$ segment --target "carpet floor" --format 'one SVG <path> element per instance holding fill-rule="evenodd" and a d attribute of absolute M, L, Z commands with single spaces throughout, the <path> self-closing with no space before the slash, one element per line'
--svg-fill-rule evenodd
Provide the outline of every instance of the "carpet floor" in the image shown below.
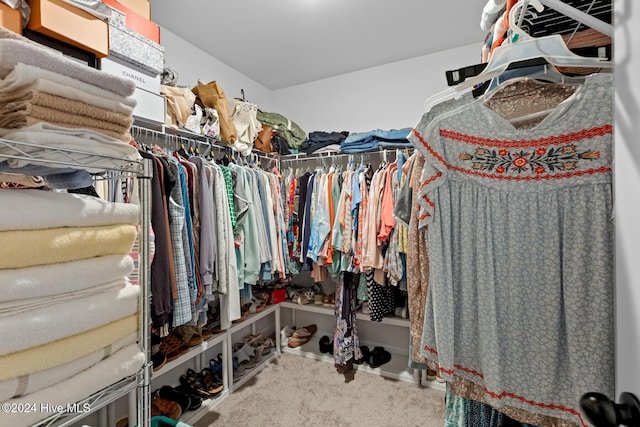
<path fill-rule="evenodd" d="M 203 416 L 193 427 L 203 427 L 217 425 L 231 427 L 258 426 L 267 427 L 275 426 L 370 427 L 418 426 L 423 427 L 444 427 L 444 391 L 429 388 L 364 372 L 357 372 L 353 381 L 345 383 L 344 376 L 338 373 L 333 365 L 324 361 L 318 361 L 294 355 L 283 353 L 254 377 Z"/>

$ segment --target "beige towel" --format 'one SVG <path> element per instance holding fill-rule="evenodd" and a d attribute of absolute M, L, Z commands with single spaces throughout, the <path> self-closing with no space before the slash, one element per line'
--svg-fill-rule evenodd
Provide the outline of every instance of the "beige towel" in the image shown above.
<path fill-rule="evenodd" d="M 123 348 L 136 343 L 138 332 L 133 332 L 121 339 L 94 352 L 60 365 L 24 375 L 4 381 L 0 381 L 0 402 L 16 397 L 23 396 L 43 389 L 58 383 L 75 375 L 91 367 Z"/>
<path fill-rule="evenodd" d="M 47 93 L 38 89 L 29 88 L 18 91 L 4 94 L 0 94 L 0 115 L 5 111 L 18 111 L 25 108 L 29 104 L 43 107 L 88 118 L 95 119 L 118 125 L 128 129 L 133 122 L 132 114 L 127 114 L 92 105 L 79 101 Z"/>
<path fill-rule="evenodd" d="M 98 106 L 127 114 L 131 114 L 137 103 L 134 98 L 121 96 L 114 93 L 58 73 L 53 72 L 34 66 L 18 63 L 14 68 L 4 79 L 0 80 L 0 92 L 5 93 L 13 92 L 28 86 L 41 91 Z"/>
<path fill-rule="evenodd" d="M 135 225 L 110 225 L 108 226 L 84 227 L 67 227 L 38 230 L 24 230 L 4 231 L 0 232 L 0 269 L 12 269 L 84 259 L 91 257 L 129 253 L 137 233 Z"/>
<path fill-rule="evenodd" d="M 138 315 L 134 314 L 110 323 L 106 325 L 35 347 L 5 355 L 0 357 L 0 381 L 6 380 L 57 366 L 90 354 L 115 342 L 136 331 L 138 327 Z"/>
<path fill-rule="evenodd" d="M 76 402 L 101 390 L 122 378 L 126 378 L 137 373 L 144 363 L 144 355 L 136 343 L 126 347 L 84 371 L 68 379 L 38 391 L 6 402 L 10 408 L 17 407 L 32 407 L 35 403 L 37 411 L 31 412 L 14 412 L 2 414 L 2 426 L 27 426 L 32 425 L 54 414 L 44 411 L 40 411 L 39 403 L 46 403 L 53 406 L 60 405 L 65 408 L 71 403 Z"/>
<path fill-rule="evenodd" d="M 100 119 L 83 116 L 76 114 L 39 106 L 28 103 L 21 105 L 15 104 L 9 104 L 0 113 L 0 128 L 20 128 L 43 122 L 55 124 L 65 127 L 82 128 L 90 129 L 113 137 L 120 140 L 126 141 L 130 126 L 125 126 L 105 121 Z"/>

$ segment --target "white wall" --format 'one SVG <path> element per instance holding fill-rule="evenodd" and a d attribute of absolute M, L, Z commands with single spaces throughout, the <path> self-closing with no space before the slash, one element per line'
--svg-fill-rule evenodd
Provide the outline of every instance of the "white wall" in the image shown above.
<path fill-rule="evenodd" d="M 192 87 L 196 86 L 199 80 L 205 83 L 215 80 L 221 85 L 227 97 L 232 98 L 241 97 L 241 89 L 244 89 L 246 98 L 259 106 L 269 106 L 272 95 L 271 91 L 196 47 L 180 38 L 165 28 L 161 28 L 161 43 L 165 49 L 165 64 L 179 73 L 178 85 Z M 224 42 L 211 38 L 212 42 Z"/>
<path fill-rule="evenodd" d="M 640 70 L 640 26 L 636 25 L 640 17 L 639 2 L 632 0 L 616 0 L 615 5 L 616 30 L 615 34 L 616 82 L 615 162 L 616 267 L 616 316 L 617 364 L 616 369 L 617 395 L 623 391 L 630 391 L 640 398 L 640 187 L 640 84 L 638 74 Z"/>
<path fill-rule="evenodd" d="M 480 58 L 480 43 L 346 74 L 309 83 L 278 90 L 274 92 L 274 104 L 278 111 L 297 123 L 306 131 L 343 131 L 358 132 L 376 129 L 396 129 L 415 126 L 423 114 L 425 101 L 430 96 L 447 88 L 444 71 L 478 63 Z"/>

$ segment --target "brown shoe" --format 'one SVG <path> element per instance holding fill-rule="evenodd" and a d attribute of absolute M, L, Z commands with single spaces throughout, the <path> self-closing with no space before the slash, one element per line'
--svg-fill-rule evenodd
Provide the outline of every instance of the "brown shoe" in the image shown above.
<path fill-rule="evenodd" d="M 177 421 L 180 417 L 182 415 L 182 411 L 179 404 L 175 402 L 165 399 L 161 398 L 158 393 L 154 393 L 152 398 L 151 417 L 155 416 L 162 415 Z"/>

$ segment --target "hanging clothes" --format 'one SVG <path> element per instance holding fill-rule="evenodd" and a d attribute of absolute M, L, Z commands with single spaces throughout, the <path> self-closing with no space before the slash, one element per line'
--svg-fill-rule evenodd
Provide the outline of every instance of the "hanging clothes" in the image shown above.
<path fill-rule="evenodd" d="M 425 158 L 418 198 L 420 204 L 419 227 L 426 229 L 429 263 L 429 282 L 421 348 L 423 356 L 439 366 L 440 371 L 457 395 L 485 403 L 523 423 L 565 425 L 587 425 L 577 406 L 584 390 L 596 390 L 610 396 L 614 394 L 613 259 L 612 186 L 613 85 L 611 75 L 590 75 L 582 86 L 542 121 L 526 129 L 520 129 L 480 102 L 473 102 L 418 125 L 409 138 Z M 522 97 L 517 100 L 525 105 L 530 101 Z"/>

